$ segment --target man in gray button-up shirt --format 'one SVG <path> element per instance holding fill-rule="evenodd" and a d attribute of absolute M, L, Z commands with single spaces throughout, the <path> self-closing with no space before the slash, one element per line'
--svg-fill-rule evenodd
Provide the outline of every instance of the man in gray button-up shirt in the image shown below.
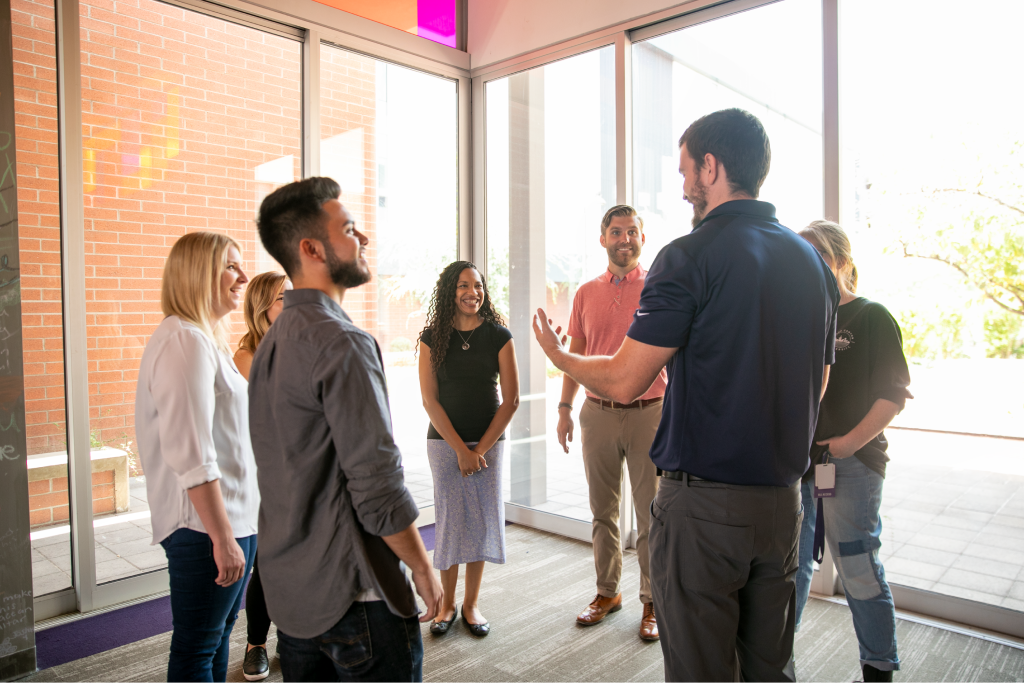
<path fill-rule="evenodd" d="M 363 255 L 367 242 L 338 200 L 339 186 L 328 178 L 312 178 L 279 188 L 264 200 L 259 215 L 259 234 L 268 252 L 286 269 L 295 289 L 285 293 L 284 309 L 259 345 L 250 372 L 250 427 L 262 500 L 259 522 L 259 564 L 269 615 L 278 626 L 282 670 L 286 680 L 336 680 L 345 679 L 414 680 L 422 679 L 422 649 L 416 603 L 400 560 L 412 569 L 413 580 L 428 609 L 420 621 L 432 621 L 443 594 L 414 523 L 419 511 L 404 483 L 400 452 L 394 442 L 384 372 L 375 338 L 354 325 L 340 306 L 347 289 L 361 285 L 371 277 Z"/>

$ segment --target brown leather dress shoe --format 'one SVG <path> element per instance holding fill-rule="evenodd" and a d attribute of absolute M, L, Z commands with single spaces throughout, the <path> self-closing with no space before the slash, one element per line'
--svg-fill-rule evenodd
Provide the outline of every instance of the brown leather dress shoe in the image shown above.
<path fill-rule="evenodd" d="M 605 597 L 598 594 L 587 608 L 583 612 L 578 615 L 576 620 L 578 624 L 586 626 L 593 625 L 599 622 L 608 614 L 620 610 L 622 606 L 622 600 L 621 593 L 613 597 Z"/>
<path fill-rule="evenodd" d="M 659 640 L 659 635 L 657 623 L 654 611 L 653 603 L 645 603 L 643 609 L 643 614 L 639 631 L 639 636 L 642 640 L 649 641 L 655 641 Z"/>

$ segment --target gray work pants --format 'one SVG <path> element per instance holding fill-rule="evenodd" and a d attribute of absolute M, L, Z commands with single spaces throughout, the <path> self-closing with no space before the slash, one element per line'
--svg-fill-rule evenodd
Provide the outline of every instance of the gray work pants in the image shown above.
<path fill-rule="evenodd" d="M 680 481 L 662 478 L 652 509 L 650 540 L 652 589 L 664 659 L 666 681 L 794 681 L 793 650 L 795 618 L 795 575 L 797 567 L 797 550 L 802 513 L 799 481 L 789 488 L 729 485 L 700 480 Z"/>

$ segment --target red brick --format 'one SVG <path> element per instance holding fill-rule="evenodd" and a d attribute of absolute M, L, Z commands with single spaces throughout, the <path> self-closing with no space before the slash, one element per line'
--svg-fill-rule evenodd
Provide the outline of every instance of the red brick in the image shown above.
<path fill-rule="evenodd" d="M 67 492 L 51 493 L 29 497 L 30 509 L 34 510 L 44 508 L 54 507 L 68 503 L 68 496 Z"/>
<path fill-rule="evenodd" d="M 50 508 L 43 509 L 30 509 L 30 526 L 38 526 L 51 523 L 53 520 L 51 510 Z"/>

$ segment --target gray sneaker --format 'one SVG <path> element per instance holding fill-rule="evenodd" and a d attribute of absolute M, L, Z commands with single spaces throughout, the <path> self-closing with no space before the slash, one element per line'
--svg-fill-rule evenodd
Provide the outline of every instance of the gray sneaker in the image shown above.
<path fill-rule="evenodd" d="M 248 681 L 258 681 L 266 679 L 269 675 L 269 661 L 266 646 L 255 646 L 247 651 L 243 664 L 243 672 L 244 678 Z"/>

